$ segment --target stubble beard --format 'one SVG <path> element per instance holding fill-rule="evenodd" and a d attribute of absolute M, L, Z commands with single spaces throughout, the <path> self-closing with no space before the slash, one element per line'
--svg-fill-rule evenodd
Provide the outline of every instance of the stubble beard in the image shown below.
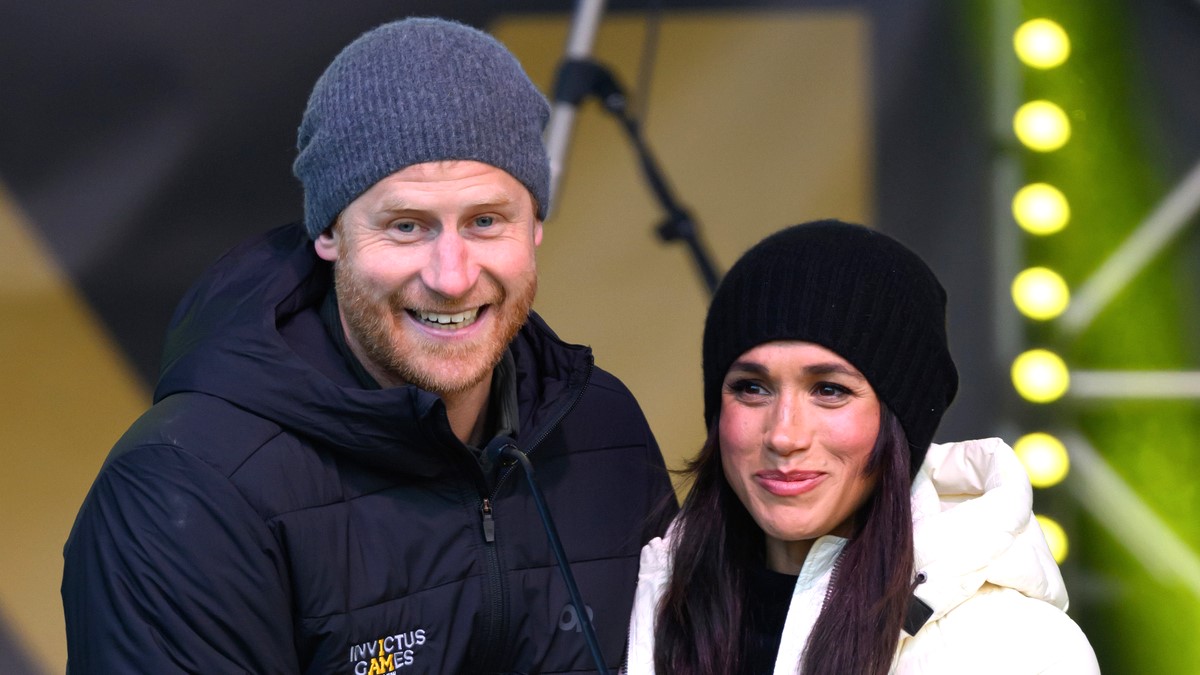
<path fill-rule="evenodd" d="M 487 304 L 488 321 L 494 323 L 478 340 L 443 342 L 420 335 L 414 326 L 403 327 L 411 319 L 406 308 L 418 307 L 424 310 L 450 313 L 464 308 L 463 302 L 450 303 L 425 293 L 421 298 L 402 288 L 381 297 L 356 271 L 352 257 L 341 255 L 335 266 L 335 280 L 339 304 L 348 332 L 374 366 L 394 378 L 442 396 L 451 396 L 468 391 L 489 376 L 502 357 L 509 344 L 528 318 L 537 290 L 536 268 L 514 280 L 513 294 L 506 293 L 503 286 L 485 273 L 480 276 L 481 289 L 472 295 Z"/>

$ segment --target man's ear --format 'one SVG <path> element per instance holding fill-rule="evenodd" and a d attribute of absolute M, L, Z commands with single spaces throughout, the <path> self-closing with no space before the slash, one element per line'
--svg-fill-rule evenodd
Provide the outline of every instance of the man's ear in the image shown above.
<path fill-rule="evenodd" d="M 534 240 L 535 248 L 540 246 L 543 238 L 543 222 L 539 220 L 535 221 L 534 230 Z"/>
<path fill-rule="evenodd" d="M 338 242 L 338 233 L 340 229 L 335 225 L 324 230 L 317 238 L 314 242 L 314 247 L 318 256 L 323 259 L 332 262 L 337 261 L 339 249 Z"/>

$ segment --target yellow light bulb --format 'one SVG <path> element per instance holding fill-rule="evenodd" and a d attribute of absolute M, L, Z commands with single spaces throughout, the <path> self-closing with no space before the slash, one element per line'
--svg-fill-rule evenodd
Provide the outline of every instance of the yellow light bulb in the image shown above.
<path fill-rule="evenodd" d="M 1053 436 L 1042 432 L 1034 432 L 1026 435 L 1017 440 L 1013 447 L 1014 451 L 1024 466 L 1034 487 L 1045 488 L 1058 484 L 1065 478 L 1069 470 L 1069 456 L 1063 443 Z"/>
<path fill-rule="evenodd" d="M 1063 110 L 1054 103 L 1042 99 L 1026 103 L 1019 108 L 1014 117 L 1014 130 L 1019 140 L 1030 149 L 1041 152 L 1049 152 L 1060 148 L 1070 139 L 1071 129 L 1069 120 Z"/>
<path fill-rule="evenodd" d="M 1068 540 L 1064 528 L 1054 520 L 1044 515 L 1036 515 L 1035 517 L 1040 527 L 1052 555 L 1057 563 L 1061 564 L 1068 555 Z"/>
<path fill-rule="evenodd" d="M 1019 311 L 1027 317 L 1037 320 L 1050 320 L 1063 313 L 1069 304 L 1070 294 L 1067 284 L 1059 274 L 1045 267 L 1033 267 L 1023 271 L 1014 279 L 1011 290 L 1014 302 Z"/>
<path fill-rule="evenodd" d="M 1070 209 L 1067 199 L 1060 190 L 1046 183 L 1033 183 L 1022 188 L 1014 195 L 1012 206 L 1013 215 L 1020 227 L 1031 234 L 1038 235 L 1047 235 L 1056 233 L 1066 226 L 1070 217 Z"/>
<path fill-rule="evenodd" d="M 1014 49 L 1019 59 L 1028 66 L 1039 69 L 1049 69 L 1060 65 L 1066 61 L 1070 53 L 1070 42 L 1066 31 L 1057 23 L 1049 19 L 1039 18 L 1024 22 L 1014 34 Z"/>
<path fill-rule="evenodd" d="M 1011 371 L 1012 380 L 1015 388 L 1024 399 L 1037 403 L 1048 403 L 1056 400 L 1066 393 L 1069 386 L 1069 373 L 1065 364 L 1061 358 L 1048 350 L 1034 349 L 1023 353 L 1014 360 Z"/>

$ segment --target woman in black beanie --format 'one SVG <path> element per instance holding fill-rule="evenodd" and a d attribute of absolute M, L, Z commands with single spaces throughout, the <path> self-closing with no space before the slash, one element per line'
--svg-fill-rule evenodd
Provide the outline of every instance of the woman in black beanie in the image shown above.
<path fill-rule="evenodd" d="M 999 439 L 930 445 L 939 422 L 959 384 L 945 333 L 945 292 L 928 266 L 905 246 L 874 230 L 833 220 L 789 227 L 761 241 L 739 260 L 721 283 L 708 310 L 703 343 L 704 398 L 708 440 L 687 471 L 693 486 L 666 538 L 653 540 L 643 550 L 625 672 L 670 674 L 795 673 L 831 675 L 902 673 L 1099 673 L 1087 638 L 1066 614 L 1066 589 L 1030 509 L 1031 489 L 1019 461 Z"/>

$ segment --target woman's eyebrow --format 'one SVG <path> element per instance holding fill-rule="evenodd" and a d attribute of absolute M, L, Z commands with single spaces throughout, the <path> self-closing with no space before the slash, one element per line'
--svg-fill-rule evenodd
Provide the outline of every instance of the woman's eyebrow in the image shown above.
<path fill-rule="evenodd" d="M 811 374 L 817 375 L 836 374 L 842 374 L 857 379 L 866 379 L 860 372 L 844 364 L 843 363 L 827 363 L 813 364 L 805 367 L 805 372 Z"/>
<path fill-rule="evenodd" d="M 807 375 L 818 375 L 840 374 L 860 380 L 865 380 L 865 376 L 855 369 L 844 364 L 831 362 L 806 365 L 802 371 Z M 770 373 L 770 368 L 758 362 L 747 360 L 737 360 L 730 366 L 729 372 L 736 371 L 759 375 L 766 375 Z"/>
<path fill-rule="evenodd" d="M 769 373 L 769 369 L 765 366 L 755 361 L 739 360 L 730 365 L 728 372 L 739 371 L 762 375 Z"/>

